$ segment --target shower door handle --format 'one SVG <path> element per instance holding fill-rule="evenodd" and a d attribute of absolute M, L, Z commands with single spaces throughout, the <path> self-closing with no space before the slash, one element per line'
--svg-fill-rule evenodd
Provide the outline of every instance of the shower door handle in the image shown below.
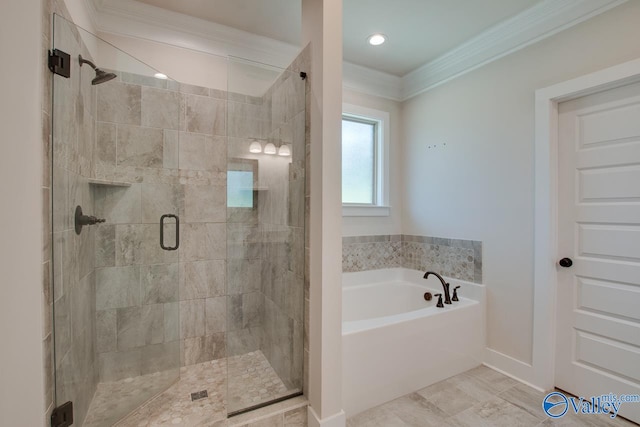
<path fill-rule="evenodd" d="M 180 227 L 179 216 L 172 214 L 165 214 L 161 216 L 160 223 L 160 245 L 163 250 L 172 251 L 179 249 L 179 231 Z M 176 229 L 175 236 L 175 246 L 165 246 L 164 241 L 164 222 L 166 218 L 175 218 L 175 225 Z"/>

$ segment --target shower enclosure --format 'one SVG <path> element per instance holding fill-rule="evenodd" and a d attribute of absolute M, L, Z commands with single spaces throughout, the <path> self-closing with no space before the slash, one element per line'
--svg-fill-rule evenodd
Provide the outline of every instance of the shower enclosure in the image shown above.
<path fill-rule="evenodd" d="M 305 190 L 305 83 L 298 73 L 233 58 L 212 56 L 209 62 L 215 65 L 209 87 L 184 84 L 168 78 L 59 16 L 54 17 L 54 51 L 70 64 L 70 77 L 53 75 L 52 172 L 53 293 L 55 390 L 56 416 L 64 416 L 64 404 L 72 401 L 75 426 L 145 425 L 164 421 L 178 425 L 201 425 L 302 393 L 303 377 Z"/>

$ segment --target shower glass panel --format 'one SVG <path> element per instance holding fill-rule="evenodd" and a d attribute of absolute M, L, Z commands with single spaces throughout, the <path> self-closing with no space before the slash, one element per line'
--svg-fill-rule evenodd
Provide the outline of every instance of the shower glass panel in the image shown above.
<path fill-rule="evenodd" d="M 54 48 L 70 55 L 70 78 L 53 75 L 52 204 L 55 400 L 57 406 L 72 400 L 74 408 L 74 426 L 111 426 L 175 382 L 180 374 L 180 324 L 179 320 L 180 248 L 178 220 L 182 219 L 184 195 L 179 180 L 179 139 L 181 102 L 177 83 L 171 80 L 154 78 L 156 71 L 62 18 L 54 16 Z M 84 216 L 79 216 L 79 206 Z"/>
<path fill-rule="evenodd" d="M 229 60 L 227 102 L 227 251 L 226 340 L 228 373 L 227 390 L 227 412 L 232 415 L 301 393 L 303 379 L 304 283 L 305 261 L 304 253 L 305 221 L 305 85 L 298 73 L 232 58 Z"/>

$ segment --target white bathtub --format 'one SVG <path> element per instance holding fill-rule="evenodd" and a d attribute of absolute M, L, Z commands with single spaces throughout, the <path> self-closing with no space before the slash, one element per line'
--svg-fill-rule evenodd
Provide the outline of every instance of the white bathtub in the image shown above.
<path fill-rule="evenodd" d="M 343 274 L 343 399 L 345 412 L 350 416 L 480 365 L 485 344 L 485 286 L 472 283 L 445 278 L 451 285 L 452 295 L 454 286 L 462 286 L 458 291 L 460 301 L 441 308 L 436 307 L 437 297 L 428 302 L 423 299 L 424 292 L 439 293 L 443 291 L 440 282 L 433 275 L 427 280 L 423 279 L 424 272 L 399 268 Z"/>

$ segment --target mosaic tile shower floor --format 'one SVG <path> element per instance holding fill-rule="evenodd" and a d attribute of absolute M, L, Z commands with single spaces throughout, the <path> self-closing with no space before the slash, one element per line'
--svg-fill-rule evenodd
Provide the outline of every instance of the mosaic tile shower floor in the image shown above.
<path fill-rule="evenodd" d="M 245 354 L 180 368 L 180 379 L 161 393 L 127 415 L 125 411 L 131 407 L 137 396 L 148 395 L 149 390 L 161 389 L 176 377 L 175 371 L 152 374 L 109 383 L 99 384 L 84 424 L 85 427 L 103 427 L 115 425 L 119 427 L 191 426 L 217 426 L 218 422 L 226 418 L 227 408 L 232 411 L 258 404 L 265 401 L 279 398 L 291 393 L 275 372 L 261 351 L 257 351 Z M 191 393 L 207 390 L 208 397 L 192 401 Z M 234 378 L 227 389 L 227 367 L 229 378 Z"/>

